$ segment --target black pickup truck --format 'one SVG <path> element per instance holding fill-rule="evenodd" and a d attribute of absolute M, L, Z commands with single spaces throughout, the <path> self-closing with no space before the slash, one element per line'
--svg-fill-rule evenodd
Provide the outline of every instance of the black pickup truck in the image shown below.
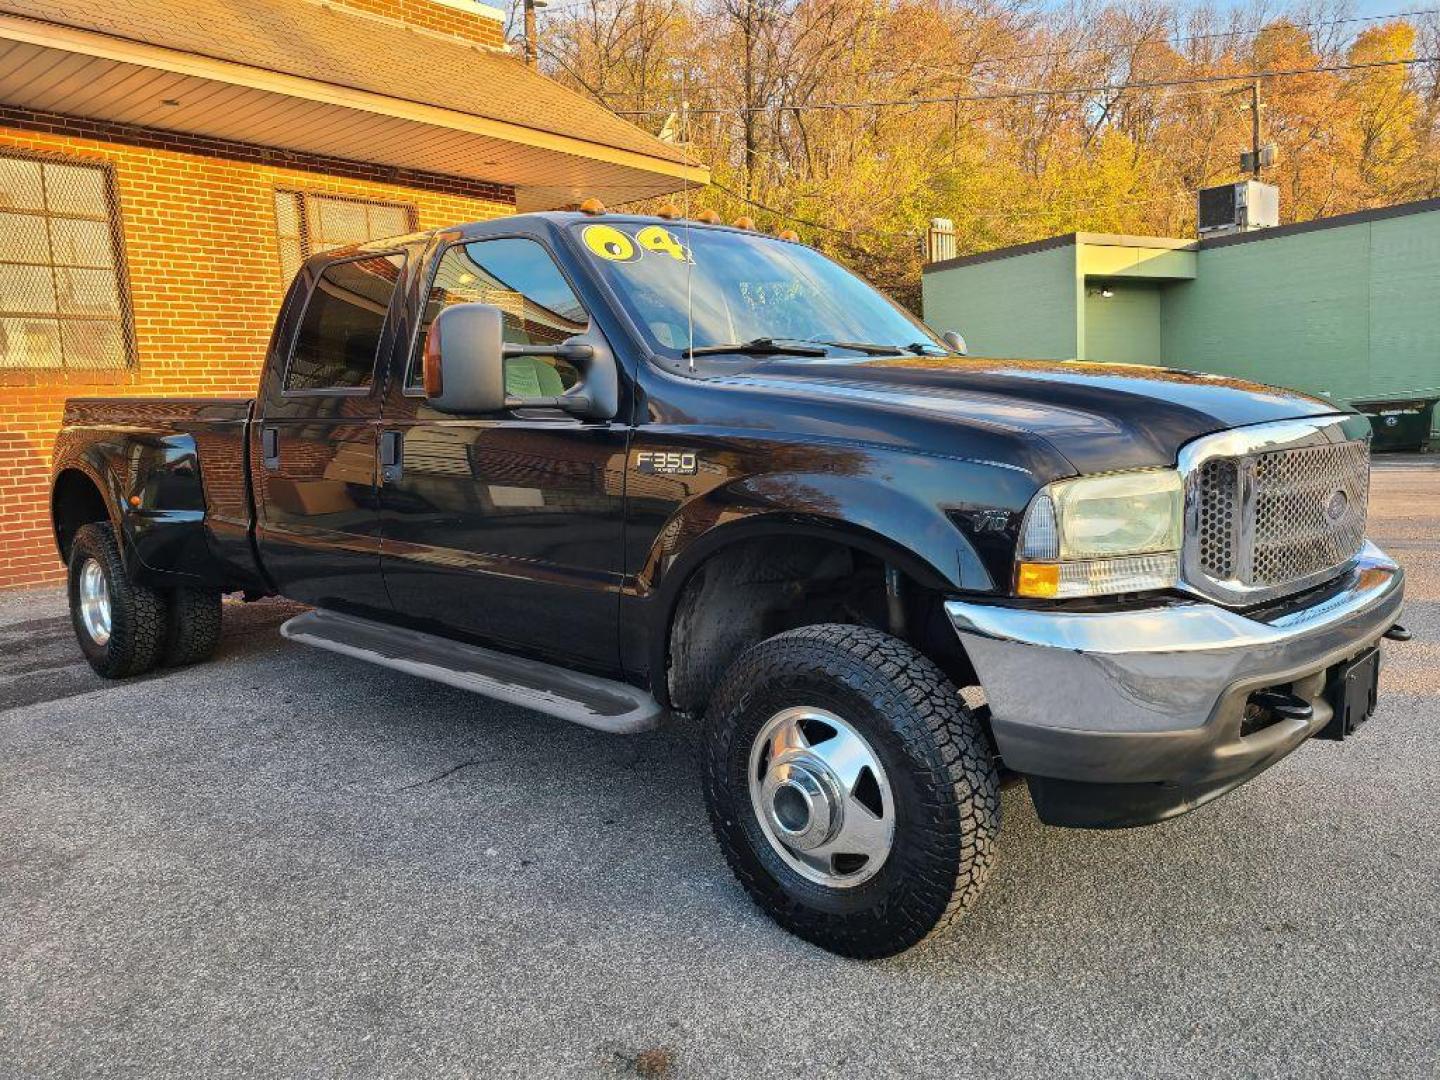
<path fill-rule="evenodd" d="M 792 239 L 666 217 L 557 213 L 519 216 L 315 255 L 283 301 L 255 400 L 71 400 L 54 456 L 53 520 L 79 643 L 96 671 L 112 678 L 206 658 L 218 640 L 222 593 L 286 596 L 314 608 L 284 624 L 284 636 L 612 732 L 636 732 L 670 717 L 699 723 L 704 790 L 714 830 L 735 874 L 762 908 L 796 934 L 851 957 L 891 955 L 949 927 L 978 897 L 994 862 L 1002 782 L 1023 779 L 1044 822 L 1079 827 L 1139 826 L 1182 813 L 1243 783 L 1315 736 L 1342 739 L 1373 712 L 1381 637 L 1401 639 L 1402 570 L 1364 538 L 1370 450 L 1366 420 L 1323 400 L 1207 374 L 1119 365 L 967 359 L 958 335 L 939 337 L 841 267 Z"/>

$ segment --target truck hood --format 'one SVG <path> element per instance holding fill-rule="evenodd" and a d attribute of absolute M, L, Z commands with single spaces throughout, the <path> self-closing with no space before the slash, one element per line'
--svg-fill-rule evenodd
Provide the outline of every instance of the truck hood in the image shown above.
<path fill-rule="evenodd" d="M 786 359 L 763 363 L 732 379 L 756 389 L 797 390 L 800 381 L 807 396 L 844 399 L 852 406 L 869 404 L 887 411 L 903 411 L 935 419 L 1032 435 L 1044 440 L 1082 473 L 1174 465 L 1180 447 L 1200 436 L 1232 427 L 1351 411 L 1322 398 L 1213 374 L 1134 365 L 1068 362 L 913 357 L 799 363 Z"/>

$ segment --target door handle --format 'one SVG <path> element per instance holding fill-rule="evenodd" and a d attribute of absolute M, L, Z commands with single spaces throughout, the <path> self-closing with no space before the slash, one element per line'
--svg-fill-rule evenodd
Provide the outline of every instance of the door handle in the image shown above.
<path fill-rule="evenodd" d="M 262 465 L 269 470 L 278 470 L 280 465 L 279 454 L 278 428 L 271 426 L 266 426 L 261 429 L 262 453 Z"/>
<path fill-rule="evenodd" d="M 403 475 L 403 433 L 395 430 L 387 430 L 380 433 L 379 450 L 380 475 L 382 483 L 398 483 Z"/>

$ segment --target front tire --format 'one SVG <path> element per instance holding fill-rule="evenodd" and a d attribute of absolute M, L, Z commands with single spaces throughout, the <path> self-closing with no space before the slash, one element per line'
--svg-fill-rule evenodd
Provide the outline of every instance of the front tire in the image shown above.
<path fill-rule="evenodd" d="M 978 898 L 991 870 L 1000 822 L 999 781 L 985 732 L 956 689 L 931 661 L 902 641 L 874 630 L 846 625 L 816 625 L 778 635 L 747 650 L 727 672 L 706 710 L 704 783 L 711 824 L 732 870 L 755 902 L 784 928 L 834 953 L 857 958 L 887 957 L 951 930 Z"/>
<path fill-rule="evenodd" d="M 80 646 L 91 667 L 102 677 L 115 679 L 141 674 L 155 667 L 161 657 L 166 631 L 166 599 L 157 591 L 129 579 L 110 524 L 92 523 L 79 528 L 72 543 L 68 566 L 69 602 L 73 626 Z"/>

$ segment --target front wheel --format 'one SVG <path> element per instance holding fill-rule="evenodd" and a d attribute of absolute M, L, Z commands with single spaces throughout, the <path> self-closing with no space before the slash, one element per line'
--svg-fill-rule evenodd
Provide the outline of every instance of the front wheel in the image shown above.
<path fill-rule="evenodd" d="M 900 640 L 874 630 L 846 625 L 816 625 L 778 635 L 747 650 L 724 676 L 706 712 L 705 794 L 713 828 L 733 871 L 752 898 L 781 925 L 801 937 L 841 955 L 862 958 L 887 957 L 950 929 L 978 898 L 990 871 L 1000 822 L 999 785 L 986 734 L 955 688 L 931 661 Z"/>

